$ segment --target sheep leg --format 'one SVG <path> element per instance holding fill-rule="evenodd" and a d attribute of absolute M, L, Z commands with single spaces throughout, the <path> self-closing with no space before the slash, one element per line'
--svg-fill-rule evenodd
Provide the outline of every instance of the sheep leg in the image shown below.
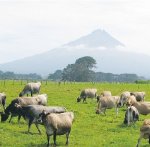
<path fill-rule="evenodd" d="M 104 107 L 102 108 L 100 108 L 100 113 L 102 113 L 103 111 L 104 115 L 106 115 L 105 111 L 106 113 L 106 108 Z"/>
<path fill-rule="evenodd" d="M 84 97 L 83 100 L 84 103 L 86 101 L 86 97 Z"/>
<path fill-rule="evenodd" d="M 142 138 L 142 135 L 141 135 L 138 140 L 138 142 L 136 146 L 137 147 L 138 147 Z"/>
<path fill-rule="evenodd" d="M 118 117 L 118 107 L 116 107 L 116 114 Z"/>
<path fill-rule="evenodd" d="M 149 145 L 150 143 L 150 135 L 149 137 Z"/>
<path fill-rule="evenodd" d="M 127 111 L 128 115 L 128 127 L 130 124 L 130 115 L 129 110 L 127 110 L 128 112 Z"/>
<path fill-rule="evenodd" d="M 31 90 L 31 98 L 33 96 L 33 92 Z"/>
<path fill-rule="evenodd" d="M 66 145 L 68 145 L 69 139 L 69 137 L 70 131 L 66 133 Z"/>
<path fill-rule="evenodd" d="M 56 132 L 55 130 L 53 136 L 54 144 L 56 147 Z"/>
<path fill-rule="evenodd" d="M 49 147 L 50 143 L 49 145 L 50 141 L 50 137 L 47 133 L 47 147 Z"/>
<path fill-rule="evenodd" d="M 31 118 L 30 120 L 29 118 L 28 129 L 28 134 L 30 132 L 30 128 L 32 124 L 33 120 L 33 118 Z"/>
<path fill-rule="evenodd" d="M 6 108 L 4 104 L 3 106 L 4 112 Z"/>
<path fill-rule="evenodd" d="M 6 107 L 5 109 L 5 100 L 3 100 L 2 103 L 4 111 L 5 111 Z"/>
<path fill-rule="evenodd" d="M 9 120 L 9 124 L 11 122 L 13 115 L 12 117 L 12 113 L 11 116 Z"/>
<path fill-rule="evenodd" d="M 106 112 L 105 114 L 106 111 L 106 108 L 104 108 L 104 115 L 106 116 Z"/>
<path fill-rule="evenodd" d="M 21 115 L 19 115 L 18 118 L 18 124 L 20 124 Z"/>
<path fill-rule="evenodd" d="M 37 123 L 35 123 L 35 125 L 38 130 L 39 134 L 42 134 Z"/>

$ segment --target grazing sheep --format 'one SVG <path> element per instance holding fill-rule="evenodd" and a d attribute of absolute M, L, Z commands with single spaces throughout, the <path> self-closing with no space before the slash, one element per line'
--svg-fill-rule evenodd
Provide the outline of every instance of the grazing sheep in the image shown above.
<path fill-rule="evenodd" d="M 56 145 L 56 135 L 62 135 L 66 134 L 66 144 L 68 144 L 69 138 L 69 136 L 71 129 L 74 118 L 74 113 L 72 112 L 67 112 L 58 114 L 54 113 L 49 114 L 49 112 L 48 114 L 45 110 L 39 115 L 40 117 L 40 119 L 44 125 L 46 129 L 47 139 L 48 143 L 47 146 L 49 146 L 50 142 L 50 136 L 53 135 L 54 145 Z"/>
<path fill-rule="evenodd" d="M 134 95 L 135 96 L 137 101 L 144 101 L 145 93 L 146 92 L 131 92 L 130 95 Z"/>
<path fill-rule="evenodd" d="M 57 106 L 50 106 L 34 105 L 22 106 L 16 103 L 15 106 L 16 106 L 16 110 L 18 113 L 18 115 L 21 115 L 28 123 L 28 133 L 30 132 L 30 128 L 33 122 L 35 124 L 37 129 L 38 129 L 38 130 L 41 135 L 41 132 L 38 126 L 39 123 L 38 122 L 39 114 L 41 114 L 44 109 L 47 113 L 61 113 L 66 112 L 66 108 Z"/>
<path fill-rule="evenodd" d="M 116 109 L 116 113 L 118 116 L 118 104 L 120 97 L 118 96 L 103 96 L 105 97 L 101 97 L 99 102 L 98 105 L 96 112 L 98 114 L 102 113 L 102 112 L 106 115 L 105 113 L 106 109 L 116 108 L 114 109 Z"/>
<path fill-rule="evenodd" d="M 99 95 L 97 97 L 97 102 L 99 102 L 100 98 L 106 96 L 112 96 L 111 91 L 104 91 Z"/>
<path fill-rule="evenodd" d="M 150 119 L 145 119 L 147 120 L 144 120 L 143 124 L 140 129 L 140 136 L 138 140 L 138 142 L 136 146 L 137 147 L 138 147 L 142 138 L 147 139 L 149 139 L 149 145 L 150 143 Z"/>
<path fill-rule="evenodd" d="M 139 114 L 141 114 L 146 115 L 150 113 L 150 102 L 137 102 L 136 98 L 134 97 L 136 96 L 129 96 L 127 99 L 127 104 L 128 106 L 132 106 L 136 107 L 137 111 L 138 109 Z"/>
<path fill-rule="evenodd" d="M 5 113 L 3 114 L 1 114 L 1 121 L 6 121 L 11 113 L 11 116 L 9 122 L 11 122 L 12 117 L 18 116 L 18 123 L 19 123 L 21 116 L 20 114 L 19 116 L 15 106 L 16 103 L 22 106 L 33 105 L 46 105 L 47 103 L 47 94 L 40 94 L 42 95 L 38 95 L 34 97 L 20 97 L 13 100 L 12 101 L 5 110 Z"/>
<path fill-rule="evenodd" d="M 6 98 L 6 94 L 4 93 L 0 93 L 0 105 L 2 105 L 4 110 L 5 110 Z"/>
<path fill-rule="evenodd" d="M 137 109 L 133 106 L 129 106 L 126 111 L 125 113 L 124 124 L 128 124 L 129 127 L 130 123 L 135 123 L 138 119 L 139 121 L 139 113 Z"/>
<path fill-rule="evenodd" d="M 27 83 L 27 85 L 25 85 L 24 89 L 22 91 L 19 95 L 19 97 L 21 97 L 25 95 L 26 93 L 28 97 L 29 92 L 30 93 L 32 97 L 33 95 L 34 94 L 39 94 L 41 85 L 41 82 L 33 83 L 34 82 L 31 83 Z"/>
<path fill-rule="evenodd" d="M 118 105 L 121 107 L 124 106 L 125 103 L 126 105 L 127 99 L 130 95 L 130 92 L 128 91 L 124 91 L 126 92 L 122 92 L 120 98 Z"/>
<path fill-rule="evenodd" d="M 82 101 L 80 100 L 83 99 L 83 102 L 86 101 L 86 98 L 95 98 L 96 96 L 97 89 L 93 89 L 95 88 L 91 89 L 85 89 L 81 91 L 80 95 L 77 99 L 77 103 L 78 102 Z"/>

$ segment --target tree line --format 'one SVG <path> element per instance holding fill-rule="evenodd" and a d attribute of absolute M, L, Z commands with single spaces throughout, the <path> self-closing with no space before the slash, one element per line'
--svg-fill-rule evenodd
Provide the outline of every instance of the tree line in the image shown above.
<path fill-rule="evenodd" d="M 0 71 L 0 79 L 4 79 L 15 80 L 13 79 L 22 80 L 39 80 L 43 78 L 39 75 L 35 73 L 27 74 L 16 74 L 13 72 L 6 71 L 8 72 L 6 72 Z"/>
<path fill-rule="evenodd" d="M 93 58 L 89 56 L 84 56 L 86 57 L 82 57 L 76 60 L 74 64 L 69 64 L 62 70 L 56 70 L 53 74 L 49 74 L 48 79 L 56 81 L 67 81 L 86 82 L 90 81 L 97 82 L 134 82 L 139 80 L 143 80 L 145 78 L 143 77 L 139 77 L 138 75 L 134 74 L 126 74 L 128 73 L 122 74 L 116 74 L 100 72 L 94 72 L 94 70 L 93 70 L 96 66 L 96 60 Z"/>
<path fill-rule="evenodd" d="M 94 70 L 96 67 L 96 60 L 93 58 L 89 56 L 84 56 L 86 57 L 82 57 L 76 60 L 74 64 L 69 64 L 62 70 L 57 70 L 53 73 L 48 75 L 47 81 L 48 80 L 57 81 L 61 81 L 80 82 L 91 82 L 89 81 L 96 82 L 133 82 L 138 81 L 145 80 L 144 77 L 139 77 L 138 75 L 134 74 L 116 74 L 100 72 L 95 72 Z M 35 74 L 37 73 L 23 74 L 15 74 L 17 73 L 7 71 L 7 72 L 0 71 L 0 79 L 21 80 L 42 80 L 42 79 L 41 75 Z"/>

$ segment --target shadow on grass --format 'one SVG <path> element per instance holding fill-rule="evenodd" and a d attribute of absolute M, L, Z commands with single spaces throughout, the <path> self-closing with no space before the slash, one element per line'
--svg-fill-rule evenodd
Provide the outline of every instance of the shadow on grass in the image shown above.
<path fill-rule="evenodd" d="M 144 147 L 150 147 L 150 144 L 145 144 L 147 145 L 141 145 Z"/>
<path fill-rule="evenodd" d="M 25 145 L 28 147 L 47 147 L 47 143 L 40 144 L 36 144 L 33 143 Z M 60 144 L 60 143 L 56 145 L 55 146 L 52 142 L 50 145 L 50 147 L 56 147 L 63 146 L 67 146 L 64 144 Z"/>
<path fill-rule="evenodd" d="M 43 135 L 38 133 L 39 132 L 35 133 L 26 131 L 21 131 L 22 134 L 33 135 Z"/>
<path fill-rule="evenodd" d="M 137 128 L 138 127 L 136 123 L 130 124 L 129 126 L 126 124 L 122 123 L 116 126 L 118 126 L 118 127 L 123 129 L 126 128 Z"/>
<path fill-rule="evenodd" d="M 45 143 L 43 144 L 26 144 L 26 147 L 47 147 L 47 144 Z"/>

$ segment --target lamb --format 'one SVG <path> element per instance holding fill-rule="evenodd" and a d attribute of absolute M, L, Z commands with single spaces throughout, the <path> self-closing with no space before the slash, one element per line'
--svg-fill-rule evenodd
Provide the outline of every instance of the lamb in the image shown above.
<path fill-rule="evenodd" d="M 140 138 L 139 136 L 138 142 L 136 146 L 137 147 L 138 147 L 142 138 L 147 139 L 149 139 L 149 145 L 150 143 L 150 119 L 145 119 L 142 126 L 141 125 L 140 132 Z"/>
<path fill-rule="evenodd" d="M 138 119 L 139 121 L 139 113 L 137 109 L 133 106 L 129 106 L 126 111 L 125 113 L 124 124 L 128 124 L 128 127 L 131 123 L 135 123 Z"/>
<path fill-rule="evenodd" d="M 1 114 L 1 121 L 6 121 L 11 113 L 11 116 L 9 122 L 11 122 L 12 118 L 16 116 L 18 116 L 18 124 L 20 121 L 21 115 L 19 115 L 16 109 L 15 105 L 16 103 L 22 106 L 33 105 L 46 105 L 47 103 L 47 94 L 40 94 L 42 95 L 38 95 L 34 97 L 20 97 L 13 100 L 12 101 L 5 110 L 5 113 Z"/>
<path fill-rule="evenodd" d="M 137 101 L 144 101 L 145 93 L 146 92 L 131 92 L 130 95 L 134 95 L 135 96 Z"/>
<path fill-rule="evenodd" d="M 106 96 L 112 96 L 111 91 L 104 91 L 99 95 L 97 97 L 97 102 L 99 102 L 100 98 Z"/>
<path fill-rule="evenodd" d="M 33 83 L 34 82 L 30 83 L 29 83 L 26 85 L 25 86 L 21 93 L 20 92 L 19 97 L 21 97 L 25 95 L 26 93 L 27 95 L 28 97 L 28 93 L 30 93 L 32 98 L 33 94 L 39 94 L 41 85 L 41 82 Z"/>
<path fill-rule="evenodd" d="M 21 115 L 28 123 L 28 133 L 30 132 L 30 128 L 32 124 L 33 123 L 34 123 L 39 132 L 40 135 L 41 133 L 41 132 L 38 126 L 39 123 L 38 122 L 39 114 L 41 114 L 43 110 L 44 110 L 49 113 L 61 113 L 66 112 L 66 108 L 58 106 L 48 106 L 38 105 L 34 105 L 22 106 L 16 103 L 15 105 L 16 109 L 16 110 L 20 116 Z"/>
<path fill-rule="evenodd" d="M 54 145 L 56 145 L 56 135 L 62 135 L 66 134 L 66 143 L 68 146 L 69 140 L 69 135 L 71 131 L 71 128 L 73 123 L 74 117 L 74 113 L 72 112 L 67 112 L 58 114 L 52 113 L 51 114 L 47 113 L 45 110 L 38 116 L 40 116 L 39 120 L 43 123 L 46 129 L 47 139 L 48 144 L 46 145 L 49 146 L 50 144 L 50 136 L 53 135 Z"/>
<path fill-rule="evenodd" d="M 146 115 L 150 113 L 150 102 L 137 102 L 136 98 L 134 97 L 136 96 L 130 96 L 129 98 L 128 96 L 127 103 L 128 106 L 132 106 L 136 107 L 137 111 L 138 109 L 139 114 Z"/>
<path fill-rule="evenodd" d="M 97 89 L 93 88 L 94 89 L 85 89 L 81 91 L 80 95 L 77 99 L 77 102 L 80 102 L 81 100 L 82 98 L 84 103 L 86 100 L 86 98 L 95 98 L 96 96 Z"/>
<path fill-rule="evenodd" d="M 6 94 L 4 93 L 0 93 L 0 105 L 2 105 L 4 110 L 5 110 L 6 98 Z"/>
<path fill-rule="evenodd" d="M 96 114 L 99 114 L 103 112 L 106 116 L 105 112 L 106 110 L 107 109 L 115 108 L 116 109 L 116 113 L 118 116 L 118 104 L 120 97 L 118 96 L 103 96 L 105 97 L 101 97 L 99 102 L 98 105 L 96 112 Z"/>
<path fill-rule="evenodd" d="M 127 102 L 127 98 L 130 96 L 130 92 L 128 91 L 124 91 L 126 92 L 122 92 L 120 98 L 119 104 L 117 104 L 121 107 L 125 105 L 124 104 Z"/>

